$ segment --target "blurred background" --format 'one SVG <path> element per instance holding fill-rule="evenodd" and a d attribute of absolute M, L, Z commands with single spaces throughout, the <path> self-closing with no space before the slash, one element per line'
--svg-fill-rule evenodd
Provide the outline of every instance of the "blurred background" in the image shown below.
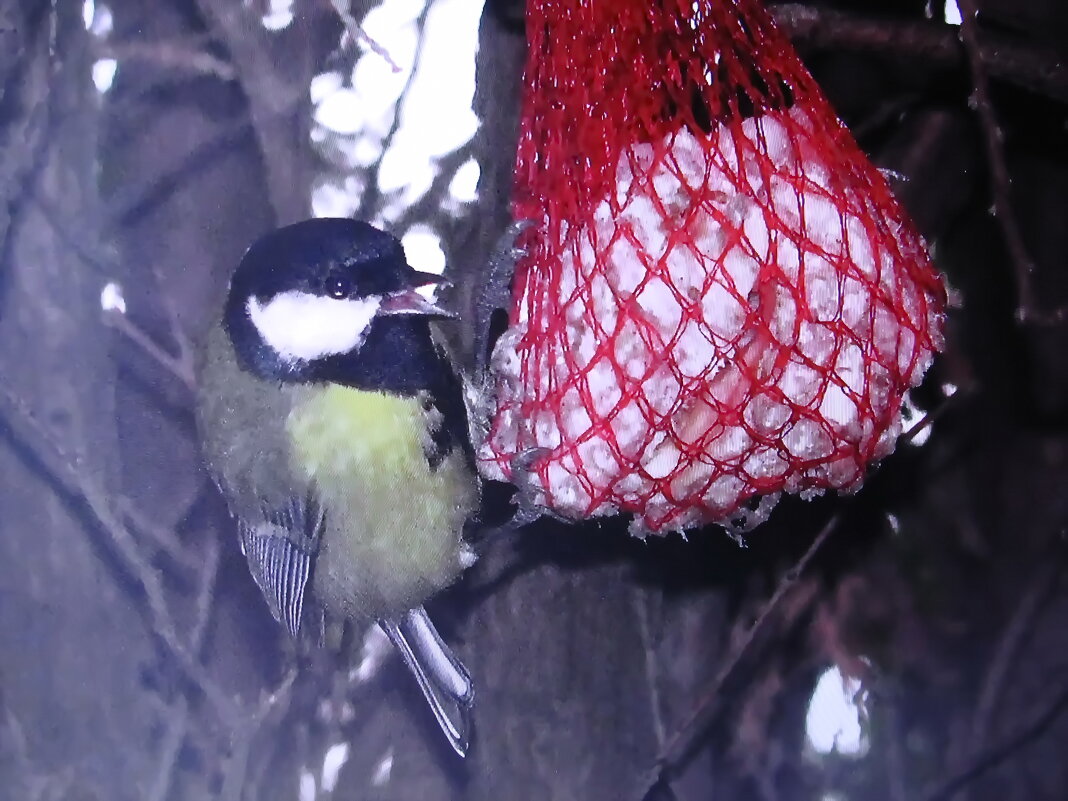
<path fill-rule="evenodd" d="M 242 559 L 232 522 L 201 464 L 191 417 L 192 347 L 242 251 L 266 229 L 312 215 L 359 216 L 399 235 L 415 268 L 449 274 L 457 306 L 467 311 L 487 253 L 507 223 L 524 47 L 522 3 L 514 0 L 52 0 L 0 0 L 0 798 L 31 801 L 445 799 L 924 801 L 1063 798 L 1068 781 L 1068 541 L 1068 6 L 1055 0 L 874 0 L 773 4 L 772 9 L 863 148 L 888 170 L 951 288 L 947 349 L 909 401 L 905 436 L 856 497 L 784 501 L 742 548 L 717 528 L 639 542 L 616 520 L 574 526 L 547 521 L 493 543 L 466 579 L 432 604 L 432 612 L 477 679 L 477 733 L 470 758 L 453 757 L 407 673 L 375 632 L 354 631 L 340 654 L 298 653 L 271 619 Z"/>

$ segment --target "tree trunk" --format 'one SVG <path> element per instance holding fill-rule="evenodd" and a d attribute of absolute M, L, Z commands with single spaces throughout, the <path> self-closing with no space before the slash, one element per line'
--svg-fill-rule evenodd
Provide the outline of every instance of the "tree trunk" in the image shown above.
<path fill-rule="evenodd" d="M 4 77 L 4 103 L 15 109 L 1 129 L 0 165 L 6 202 L 0 226 L 3 258 L 0 274 L 0 374 L 3 390 L 0 461 L 0 686 L 3 692 L 3 783 L 10 796 L 29 798 L 46 787 L 62 797 L 85 799 L 141 799 L 148 782 L 151 752 L 128 744 L 154 741 L 158 715 L 138 686 L 154 652 L 105 532 L 90 522 L 85 503 L 57 480 L 57 473 L 107 494 L 117 488 L 118 442 L 114 410 L 115 377 L 101 315 L 100 294 L 104 281 L 85 254 L 93 252 L 99 208 L 94 172 L 97 139 L 94 89 L 90 80 L 88 43 L 78 4 L 23 2 L 6 17 L 15 24 L 3 34 L 22 52 Z"/>

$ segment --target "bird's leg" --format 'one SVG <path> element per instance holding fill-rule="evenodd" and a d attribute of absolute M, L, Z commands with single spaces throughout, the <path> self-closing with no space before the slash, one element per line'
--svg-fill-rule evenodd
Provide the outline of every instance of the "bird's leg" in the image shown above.
<path fill-rule="evenodd" d="M 471 711 L 474 700 L 474 687 L 469 672 L 439 635 L 422 606 L 407 612 L 398 619 L 379 621 L 379 625 L 398 651 L 415 678 L 437 721 L 455 752 L 462 757 L 466 756 L 470 741 L 471 725 Z"/>
<path fill-rule="evenodd" d="M 502 524 L 493 526 L 478 528 L 476 535 L 478 542 L 486 542 L 511 533 L 543 517 L 547 517 L 563 522 L 572 522 L 553 511 L 542 503 L 542 492 L 535 484 L 535 474 L 532 468 L 536 460 L 549 454 L 549 450 L 545 448 L 528 448 L 515 455 L 510 462 L 510 481 L 517 488 L 511 500 L 516 509 L 510 518 Z"/>
<path fill-rule="evenodd" d="M 492 413 L 495 406 L 493 401 L 494 383 L 490 371 L 491 352 L 495 343 L 491 339 L 495 312 L 510 310 L 512 297 L 511 286 L 518 261 L 527 255 L 527 251 L 515 245 L 520 235 L 534 224 L 532 220 L 521 220 L 510 225 L 500 237 L 487 263 L 474 305 L 473 373 L 464 372 L 462 384 L 463 398 L 467 414 L 469 436 L 472 448 L 477 453 L 488 435 Z"/>
<path fill-rule="evenodd" d="M 511 525 L 523 526 L 544 516 L 560 522 L 571 523 L 576 522 L 557 513 L 542 502 L 543 491 L 535 485 L 533 465 L 538 460 L 551 454 L 550 449 L 539 447 L 532 447 L 519 452 L 510 460 L 511 482 L 518 488 L 514 500 L 517 510 L 511 521 Z"/>
<path fill-rule="evenodd" d="M 475 373 L 477 384 L 486 385 L 492 343 L 489 341 L 494 313 L 499 310 L 510 310 L 512 298 L 512 283 L 517 263 L 528 254 L 526 250 L 517 246 L 516 242 L 523 232 L 535 224 L 533 220 L 520 220 L 510 225 L 498 241 L 489 259 L 481 292 L 475 303 Z"/>
<path fill-rule="evenodd" d="M 533 447 L 517 453 L 510 461 L 511 481 L 517 488 L 513 501 L 517 508 L 511 520 L 505 525 L 511 527 L 520 527 L 545 516 L 562 519 L 542 503 L 543 492 L 535 485 L 534 463 L 539 459 L 549 454 L 549 449 Z"/>

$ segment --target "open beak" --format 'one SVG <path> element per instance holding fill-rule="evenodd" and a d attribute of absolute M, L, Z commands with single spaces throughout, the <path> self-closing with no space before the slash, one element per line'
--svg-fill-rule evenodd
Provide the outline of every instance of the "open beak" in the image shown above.
<path fill-rule="evenodd" d="M 407 288 L 389 294 L 385 296 L 379 310 L 379 314 L 390 316 L 397 315 L 415 315 L 444 318 L 458 318 L 457 314 L 444 308 L 429 300 L 414 288 Z M 439 276 L 433 276 L 433 280 L 428 280 L 420 285 L 443 284 Z M 432 277 L 427 275 L 428 279 Z"/>
<path fill-rule="evenodd" d="M 409 274 L 410 286 L 419 287 L 434 285 L 443 287 L 447 287 L 451 286 L 450 282 L 445 280 L 440 274 L 421 272 L 422 271 L 411 270 Z"/>

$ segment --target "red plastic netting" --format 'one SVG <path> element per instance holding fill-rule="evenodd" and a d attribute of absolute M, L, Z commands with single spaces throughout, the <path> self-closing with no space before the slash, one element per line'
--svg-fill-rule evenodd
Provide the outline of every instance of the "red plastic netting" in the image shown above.
<path fill-rule="evenodd" d="M 901 394 L 920 380 L 940 346 L 944 290 L 919 238 L 880 174 L 858 149 L 785 39 L 756 0 L 528 0 L 529 51 L 515 192 L 514 217 L 541 223 L 528 232 L 529 257 L 519 264 L 511 325 L 493 352 L 497 408 L 479 459 L 486 476 L 523 481 L 539 503 L 566 517 L 581 518 L 623 511 L 635 514 L 635 532 L 678 530 L 709 521 L 751 525 L 764 517 L 777 493 L 856 488 L 869 463 L 890 453 L 899 431 Z"/>

